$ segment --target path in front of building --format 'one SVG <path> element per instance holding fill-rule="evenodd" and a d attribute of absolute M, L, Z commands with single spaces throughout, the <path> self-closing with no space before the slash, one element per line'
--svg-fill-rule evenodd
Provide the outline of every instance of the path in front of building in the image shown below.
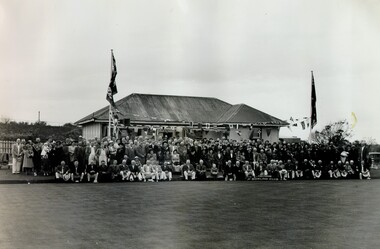
<path fill-rule="evenodd" d="M 380 241 L 378 234 L 380 230 L 380 180 L 363 181 L 355 180 L 345 181 L 296 181 L 280 182 L 276 181 L 254 182 L 187 182 L 76 184 L 0 184 L 0 248 L 378 248 Z"/>

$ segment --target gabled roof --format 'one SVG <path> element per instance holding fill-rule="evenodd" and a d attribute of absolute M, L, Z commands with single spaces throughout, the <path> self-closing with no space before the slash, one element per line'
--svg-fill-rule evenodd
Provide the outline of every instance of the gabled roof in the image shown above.
<path fill-rule="evenodd" d="M 137 122 L 174 122 L 217 123 L 221 124 L 226 123 L 243 123 L 265 125 L 285 126 L 287 123 L 265 113 L 244 104 L 236 105 L 232 105 L 216 98 L 166 95 L 140 94 L 134 93 L 121 99 L 115 103 L 117 108 L 120 112 L 119 119 L 128 118 L 132 121 Z M 76 124 L 82 124 L 94 121 L 99 122 L 108 122 L 108 113 L 109 107 L 107 106 L 77 121 Z"/>
<path fill-rule="evenodd" d="M 160 121 L 187 122 L 207 122 L 211 123 L 217 121 L 219 117 L 229 109 L 231 105 L 216 98 L 163 95 L 141 94 L 134 93 L 114 103 L 121 114 L 118 118 L 129 118 L 134 121 L 147 121 L 156 122 Z M 108 106 L 107 106 L 83 118 L 76 122 L 78 124 L 85 123 L 92 120 L 108 120 Z"/>
<path fill-rule="evenodd" d="M 287 123 L 266 113 L 263 112 L 244 104 L 232 105 L 218 120 L 218 123 L 245 123 L 249 124 L 268 125 L 278 125 L 283 126 L 287 125 Z"/>

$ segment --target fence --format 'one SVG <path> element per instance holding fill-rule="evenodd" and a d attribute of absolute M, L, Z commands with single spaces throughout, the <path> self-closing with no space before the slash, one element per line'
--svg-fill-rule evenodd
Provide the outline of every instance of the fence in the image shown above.
<path fill-rule="evenodd" d="M 14 141 L 0 141 L 0 152 L 1 154 L 5 153 L 10 154 L 12 153 L 12 145 L 16 142 Z"/>

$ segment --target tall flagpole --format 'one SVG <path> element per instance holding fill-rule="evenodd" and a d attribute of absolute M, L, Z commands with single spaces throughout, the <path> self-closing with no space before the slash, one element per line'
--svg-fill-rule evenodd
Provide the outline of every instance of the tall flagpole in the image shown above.
<path fill-rule="evenodd" d="M 108 133 L 108 138 L 111 139 L 111 115 L 112 111 L 111 107 L 111 103 L 109 103 L 109 118 Z M 111 78 L 112 76 L 112 62 L 113 64 L 112 57 L 113 49 L 111 49 Z"/>
<path fill-rule="evenodd" d="M 311 139 L 312 128 L 313 130 L 312 123 L 311 125 L 312 121 L 312 108 L 313 108 L 311 104 L 310 106 L 310 131 L 309 136 Z M 312 94 L 313 82 L 311 82 L 311 102 L 313 97 Z M 313 71 L 311 71 L 311 81 L 313 81 Z"/>
<path fill-rule="evenodd" d="M 317 122 L 316 104 L 316 98 L 315 83 L 314 78 L 313 71 L 311 71 L 311 103 L 310 120 L 310 131 L 309 135 L 310 139 L 311 142 L 311 137 L 312 131 Z"/>

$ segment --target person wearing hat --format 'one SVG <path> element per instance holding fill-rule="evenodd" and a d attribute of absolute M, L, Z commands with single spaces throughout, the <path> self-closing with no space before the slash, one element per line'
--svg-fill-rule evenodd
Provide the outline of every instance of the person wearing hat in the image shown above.
<path fill-rule="evenodd" d="M 33 142 L 29 141 L 23 146 L 23 161 L 22 165 L 24 170 L 26 173 L 27 176 L 29 171 L 32 172 L 32 171 L 34 167 L 33 161 L 34 153 L 33 148 L 31 144 Z"/>
<path fill-rule="evenodd" d="M 34 144 L 33 143 L 34 158 L 33 156 L 34 172 L 34 176 L 37 176 L 41 169 L 41 157 L 42 147 L 43 145 L 40 139 L 41 138 L 36 138 L 36 140 Z M 67 162 L 66 159 L 65 161 Z"/>
<path fill-rule="evenodd" d="M 43 144 L 41 154 L 42 165 L 42 169 L 44 176 L 49 175 L 50 169 L 51 169 L 50 160 L 51 153 L 50 153 L 52 149 L 52 144 L 51 146 L 50 138 L 48 141 Z"/>
<path fill-rule="evenodd" d="M 340 161 L 344 164 L 345 164 L 348 156 L 348 152 L 344 151 L 342 151 L 340 155 Z"/>

